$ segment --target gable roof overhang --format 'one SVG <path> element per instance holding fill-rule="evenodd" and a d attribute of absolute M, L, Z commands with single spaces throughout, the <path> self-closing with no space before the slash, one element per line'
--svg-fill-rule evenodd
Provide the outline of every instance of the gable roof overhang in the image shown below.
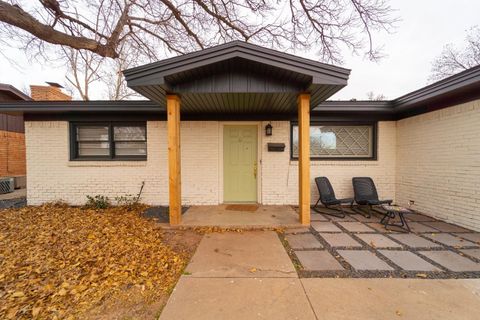
<path fill-rule="evenodd" d="M 0 83 L 0 92 L 2 92 L 7 95 L 11 97 L 11 100 L 16 101 L 29 101 L 33 100 L 27 95 L 13 86 L 8 84 Z"/>
<path fill-rule="evenodd" d="M 311 108 L 322 102 L 347 85 L 350 70 L 318 62 L 239 41 L 229 43 L 130 69 L 124 71 L 128 86 L 149 99 L 165 107 L 167 94 L 176 94 L 181 96 L 182 102 L 181 112 L 192 113 L 263 113 L 267 112 L 284 113 L 296 112 L 296 100 L 299 93 L 311 93 Z"/>

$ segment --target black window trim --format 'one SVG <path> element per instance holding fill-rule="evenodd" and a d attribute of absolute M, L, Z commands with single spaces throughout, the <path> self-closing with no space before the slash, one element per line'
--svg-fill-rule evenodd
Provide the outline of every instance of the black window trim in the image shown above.
<path fill-rule="evenodd" d="M 147 149 L 147 154 L 135 156 L 131 155 L 125 156 L 115 156 L 115 142 L 126 142 L 122 140 L 114 141 L 114 126 L 141 126 L 145 127 L 145 141 L 141 140 L 129 140 L 128 142 L 148 142 L 147 121 L 82 121 L 80 122 L 69 122 L 70 161 L 146 161 L 148 154 L 148 146 Z M 76 130 L 77 126 L 83 126 L 81 125 L 104 126 L 108 126 L 109 138 L 108 142 L 109 144 L 109 156 L 78 156 L 78 142 L 76 139 Z"/>
<path fill-rule="evenodd" d="M 334 126 L 360 126 L 362 125 L 367 126 L 367 125 L 372 127 L 372 133 L 373 137 L 372 146 L 372 155 L 369 157 L 335 157 L 315 156 L 311 156 L 310 159 L 312 161 L 377 161 L 378 133 L 378 121 L 311 121 L 310 126 L 322 125 L 325 126 L 329 125 Z M 298 156 L 293 156 L 293 130 L 294 126 L 298 126 L 298 121 L 290 121 L 290 161 L 298 161 Z"/>

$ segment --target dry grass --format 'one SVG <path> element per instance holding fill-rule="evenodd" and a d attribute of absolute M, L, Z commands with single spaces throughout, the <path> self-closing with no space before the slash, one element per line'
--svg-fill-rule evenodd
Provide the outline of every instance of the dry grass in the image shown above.
<path fill-rule="evenodd" d="M 113 208 L 97 211 L 58 205 L 47 205 L 39 207 L 27 207 L 20 210 L 0 210 L 0 319 L 27 319 L 109 318 L 113 319 L 127 316 L 155 318 L 186 265 L 198 242 L 200 236 L 190 231 L 162 231 L 155 222 L 139 217 L 141 207 L 134 210 L 123 208 Z M 186 237 L 191 237 L 187 247 L 181 244 Z"/>

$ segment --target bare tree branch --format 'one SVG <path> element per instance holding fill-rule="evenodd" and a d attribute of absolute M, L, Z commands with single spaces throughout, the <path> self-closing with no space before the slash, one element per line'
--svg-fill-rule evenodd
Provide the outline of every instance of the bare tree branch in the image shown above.
<path fill-rule="evenodd" d="M 480 26 L 474 26 L 467 32 L 466 39 L 466 43 L 464 48 L 458 49 L 451 44 L 445 45 L 440 55 L 436 57 L 432 64 L 431 74 L 429 77 L 429 82 L 437 81 L 460 72 L 471 68 L 480 64 Z"/>

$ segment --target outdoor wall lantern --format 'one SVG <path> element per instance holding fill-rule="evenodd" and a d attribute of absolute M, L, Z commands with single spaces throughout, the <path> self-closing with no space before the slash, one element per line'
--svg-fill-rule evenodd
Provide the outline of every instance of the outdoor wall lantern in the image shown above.
<path fill-rule="evenodd" d="M 266 136 L 272 136 L 272 129 L 273 129 L 271 124 L 269 124 L 271 123 L 267 124 L 265 128 L 265 132 Z"/>

